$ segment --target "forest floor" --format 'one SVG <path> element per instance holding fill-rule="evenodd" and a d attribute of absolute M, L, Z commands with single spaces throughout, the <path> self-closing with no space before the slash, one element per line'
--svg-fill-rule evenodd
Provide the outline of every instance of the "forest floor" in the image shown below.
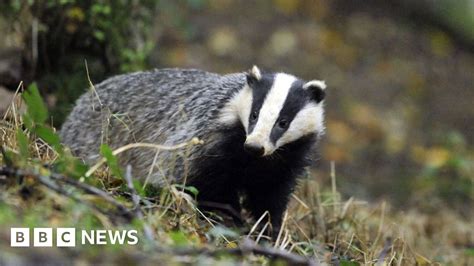
<path fill-rule="evenodd" d="M 167 264 L 197 263 L 202 264 L 268 264 L 277 261 L 288 264 L 316 265 L 321 264 L 348 265 L 429 265 L 433 264 L 460 265 L 472 265 L 474 261 L 474 222 L 443 206 L 430 214 L 415 208 L 403 211 L 393 209 L 387 202 L 369 203 L 353 198 L 343 199 L 337 189 L 337 174 L 334 168 L 330 172 L 331 179 L 329 184 L 321 183 L 310 173 L 302 181 L 292 197 L 280 235 L 272 241 L 265 235 L 263 219 L 248 222 L 244 229 L 233 228 L 222 215 L 202 212 L 196 206 L 193 198 L 180 185 L 169 185 L 159 190 L 151 188 L 143 189 L 142 185 L 133 181 L 126 170 L 124 175 L 114 163 L 115 153 L 104 151 L 103 167 L 86 168 L 60 145 L 55 130 L 45 125 L 46 111 L 33 87 L 22 96 L 29 108 L 23 115 L 19 114 L 18 100 L 12 105 L 0 125 L 2 154 L 0 172 L 0 265 L 16 265 L 36 263 L 50 264 L 81 263 L 107 264 L 148 263 L 156 262 Z M 75 227 L 77 232 L 84 230 L 137 230 L 139 240 L 137 245 L 118 244 L 96 245 L 84 245 L 78 240 L 75 248 L 10 248 L 10 231 L 11 227 Z"/>

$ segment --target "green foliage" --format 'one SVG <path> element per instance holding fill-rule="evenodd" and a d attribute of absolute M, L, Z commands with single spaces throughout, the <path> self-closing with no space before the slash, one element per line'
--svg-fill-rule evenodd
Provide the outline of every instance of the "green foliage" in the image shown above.
<path fill-rule="evenodd" d="M 61 151 L 61 145 L 59 136 L 55 133 L 51 127 L 47 127 L 43 125 L 42 125 L 35 127 L 35 132 L 38 136 L 39 137 L 45 141 L 50 145 L 57 151 Z"/>
<path fill-rule="evenodd" d="M 61 156 L 56 160 L 52 166 L 52 167 L 55 172 L 62 173 L 66 175 L 71 177 L 78 178 L 83 177 L 87 171 L 89 167 L 86 165 L 79 159 L 64 151 L 65 150 L 59 150 L 63 152 Z"/>
<path fill-rule="evenodd" d="M 73 157 L 70 153 L 65 150 L 60 141 L 60 138 L 53 128 L 45 123 L 48 117 L 48 112 L 46 107 L 40 94 L 36 83 L 32 83 L 25 91 L 22 95 L 23 98 L 27 107 L 27 111 L 22 117 L 25 126 L 28 131 L 45 142 L 59 155 L 52 165 L 54 170 L 65 175 L 77 178 L 84 176 L 88 168 L 82 161 L 77 158 Z M 19 163 L 24 162 L 30 157 L 29 148 L 31 143 L 29 138 L 21 128 L 18 128 L 16 134 L 17 145 L 18 145 L 20 152 L 19 156 L 9 153 L 11 161 Z"/>
<path fill-rule="evenodd" d="M 161 194 L 161 190 L 160 187 L 154 186 L 147 186 L 143 188 L 143 186 L 140 182 L 140 188 L 136 190 L 139 191 L 140 195 L 142 195 L 141 193 L 143 193 L 143 195 L 148 197 L 159 195 Z"/>
<path fill-rule="evenodd" d="M 29 156 L 29 142 L 28 138 L 24 132 L 20 129 L 18 129 L 16 135 L 19 148 L 20 152 L 20 156 L 23 158 L 28 158 Z"/>
<path fill-rule="evenodd" d="M 461 0 L 455 1 L 443 0 L 434 5 L 436 14 L 443 19 L 452 27 L 470 42 L 474 42 L 474 8 L 472 8 L 473 2 L 470 0 Z"/>
<path fill-rule="evenodd" d="M 12 223 L 14 220 L 15 214 L 12 208 L 9 208 L 9 206 L 3 202 L 0 201 L 0 224 L 5 224 Z"/>
<path fill-rule="evenodd" d="M 169 235 L 172 240 L 174 245 L 177 246 L 186 246 L 190 244 L 190 242 L 188 239 L 188 238 L 184 232 L 180 231 L 171 231 L 169 234 Z"/>
<path fill-rule="evenodd" d="M 426 197 L 437 197 L 441 198 L 447 202 L 453 203 L 460 206 L 464 203 L 474 201 L 474 188 L 472 185 L 472 169 L 474 169 L 474 163 L 464 137 L 458 132 L 452 131 L 439 136 L 440 141 L 435 147 L 425 151 L 425 161 L 419 178 L 415 180 L 415 187 L 420 194 L 426 193 Z"/>
<path fill-rule="evenodd" d="M 105 159 L 106 160 L 109 167 L 113 174 L 117 177 L 123 178 L 123 174 L 121 168 L 120 170 L 119 164 L 117 158 L 113 153 L 112 149 L 106 144 L 102 144 L 100 147 L 100 153 Z"/>
<path fill-rule="evenodd" d="M 25 72 L 37 73 L 32 79 L 36 79 L 43 88 L 47 88 L 46 93 L 54 93 L 56 100 L 52 110 L 55 125 L 58 126 L 63 122 L 71 104 L 84 92 L 88 85 L 84 62 L 86 58 L 89 63 L 89 72 L 93 81 L 99 81 L 117 73 L 135 71 L 150 68 L 149 60 L 151 52 L 155 46 L 155 42 L 151 36 L 153 28 L 153 12 L 160 2 L 149 0 L 137 2 L 133 1 L 113 1 L 109 0 L 93 1 L 65 0 L 27 1 L 9 0 L 0 3 L 0 15 L 8 19 L 15 27 L 26 42 L 31 42 L 32 25 L 37 23 L 38 33 L 38 42 L 34 44 L 40 51 L 36 62 L 26 62 L 25 67 Z M 35 108 L 34 121 L 46 119 L 46 108 Z M 24 57 L 29 58 L 31 43 L 25 43 Z M 31 122 L 27 119 L 25 123 Z"/>
<path fill-rule="evenodd" d="M 198 197 L 197 196 L 199 192 L 197 188 L 193 186 L 186 186 L 179 184 L 174 185 L 178 188 L 179 188 L 185 191 L 190 192 L 194 197 Z"/>
<path fill-rule="evenodd" d="M 469 256 L 474 257 L 474 248 L 470 248 L 466 249 L 465 253 Z"/>
<path fill-rule="evenodd" d="M 25 125 L 31 132 L 36 134 L 47 143 L 53 147 L 56 152 L 63 154 L 59 136 L 54 132 L 52 128 L 44 125 L 44 123 L 48 117 L 48 112 L 37 87 L 36 83 L 32 83 L 22 95 L 23 98 L 27 106 L 28 110 L 23 116 L 23 120 L 25 123 Z M 22 143 L 19 143 L 21 148 L 21 145 L 28 145 L 25 138 L 19 134 L 17 139 Z"/>
<path fill-rule="evenodd" d="M 138 195 L 142 196 L 143 197 L 147 196 L 146 191 L 143 187 L 141 181 L 137 179 L 133 179 L 133 183 L 132 181 L 133 186 L 135 189 Z M 151 194 L 151 196 L 155 196 L 159 194 Z"/>
<path fill-rule="evenodd" d="M 341 260 L 339 265 L 344 266 L 356 266 L 361 265 L 357 262 L 344 260 Z"/>
<path fill-rule="evenodd" d="M 48 116 L 48 112 L 46 107 L 41 97 L 36 83 L 31 83 L 28 88 L 22 95 L 25 102 L 29 109 L 27 113 L 23 117 L 25 121 L 29 122 L 25 125 L 31 129 L 33 123 L 40 124 L 44 123 Z"/>

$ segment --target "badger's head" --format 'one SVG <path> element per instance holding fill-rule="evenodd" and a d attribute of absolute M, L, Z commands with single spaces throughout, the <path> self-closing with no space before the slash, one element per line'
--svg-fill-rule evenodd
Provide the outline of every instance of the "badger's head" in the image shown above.
<path fill-rule="evenodd" d="M 314 80 L 306 82 L 288 74 L 282 73 L 262 73 L 255 65 L 246 75 L 246 84 L 224 107 L 221 114 L 220 121 L 225 124 L 233 124 L 240 121 L 246 132 L 245 150 L 257 156 L 269 156 L 278 149 L 303 137 L 310 135 L 321 135 L 324 130 L 324 116 L 323 103 L 326 85 L 324 81 Z"/>

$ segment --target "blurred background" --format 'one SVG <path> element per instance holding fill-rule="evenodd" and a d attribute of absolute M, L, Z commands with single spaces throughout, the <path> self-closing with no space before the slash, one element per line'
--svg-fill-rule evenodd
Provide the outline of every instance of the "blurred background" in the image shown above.
<path fill-rule="evenodd" d="M 327 114 L 327 133 L 322 142 L 319 162 L 314 171 L 317 179 L 327 183 L 330 162 L 335 161 L 338 189 L 347 197 L 353 196 L 371 201 L 386 200 L 402 210 L 415 206 L 425 212 L 434 212 L 443 208 L 452 208 L 467 218 L 474 214 L 474 0 L 469 0 L 392 0 L 388 1 L 292 0 L 246 1 L 242 0 L 116 1 L 45 0 L 41 1 L 8 0 L 0 2 L 0 110 L 4 111 L 21 80 L 28 84 L 36 80 L 53 115 L 52 122 L 58 129 L 75 101 L 88 88 L 88 73 L 94 84 L 116 74 L 153 68 L 176 67 L 191 67 L 221 73 L 245 71 L 255 64 L 266 70 L 285 71 L 307 79 L 323 79 L 328 83 Z"/>

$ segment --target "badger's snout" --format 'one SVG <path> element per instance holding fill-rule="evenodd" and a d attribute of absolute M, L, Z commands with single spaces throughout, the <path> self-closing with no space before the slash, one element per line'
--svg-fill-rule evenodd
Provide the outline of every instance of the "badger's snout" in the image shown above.
<path fill-rule="evenodd" d="M 259 157 L 264 155 L 265 150 L 263 146 L 256 143 L 249 142 L 245 142 L 244 147 L 245 151 L 255 156 L 259 156 Z"/>

